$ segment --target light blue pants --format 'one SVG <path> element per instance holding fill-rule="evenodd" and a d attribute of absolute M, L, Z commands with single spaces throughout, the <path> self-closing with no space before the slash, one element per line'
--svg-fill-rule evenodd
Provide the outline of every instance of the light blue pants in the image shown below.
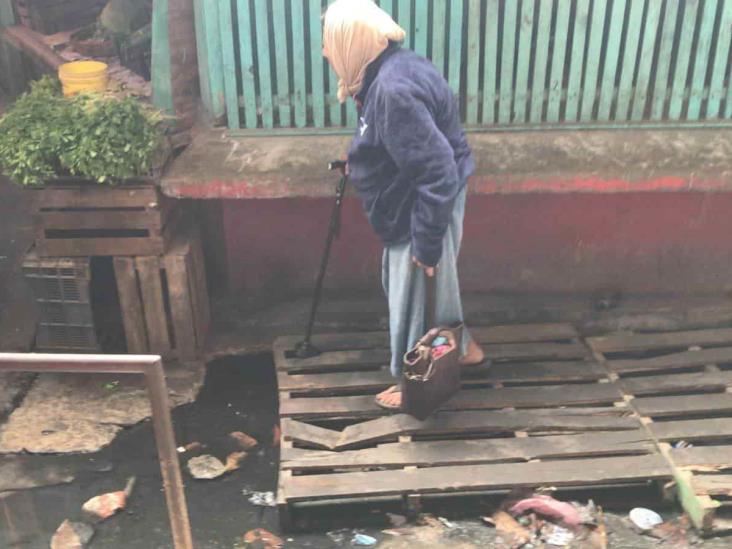
<path fill-rule="evenodd" d="M 391 355 L 391 372 L 396 378 L 401 376 L 403 355 L 423 336 L 427 329 L 424 322 L 425 312 L 425 274 L 423 269 L 415 268 L 412 261 L 411 242 L 386 247 L 383 254 L 382 279 L 384 290 L 388 299 Z M 462 238 L 466 196 L 464 189 L 456 198 L 452 219 L 444 238 L 442 257 L 437 269 L 436 281 L 437 291 L 435 315 L 437 325 L 449 326 L 463 321 L 463 313 L 457 267 L 457 260 Z M 463 332 L 462 352 L 465 353 L 471 338 L 466 328 Z"/>

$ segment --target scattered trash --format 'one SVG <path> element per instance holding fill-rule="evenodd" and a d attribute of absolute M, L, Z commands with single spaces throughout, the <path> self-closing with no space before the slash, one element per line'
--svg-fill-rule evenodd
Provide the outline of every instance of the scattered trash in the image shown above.
<path fill-rule="evenodd" d="M 94 535 L 94 529 L 89 525 L 84 523 L 65 520 L 59 527 L 54 534 L 49 545 L 51 549 L 83 549 L 91 540 Z"/>
<path fill-rule="evenodd" d="M 453 529 L 456 528 L 456 525 L 447 519 L 443 517 L 438 517 L 438 521 L 444 526 L 449 529 Z"/>
<path fill-rule="evenodd" d="M 397 514 L 387 513 L 387 516 L 393 527 L 398 528 L 403 526 L 407 524 L 407 519 L 405 516 Z"/>
<path fill-rule="evenodd" d="M 351 531 L 347 529 L 341 529 L 339 530 L 335 530 L 327 532 L 326 534 L 329 539 L 339 546 L 343 544 L 347 538 L 351 536 Z"/>
<path fill-rule="evenodd" d="M 284 543 L 282 539 L 268 531 L 261 528 L 257 528 L 246 533 L 244 537 L 245 547 L 250 547 L 260 549 L 279 549 L 283 547 Z"/>
<path fill-rule="evenodd" d="M 702 350 L 702 348 L 701 347 L 697 345 L 693 345 L 693 346 L 688 347 L 688 351 L 697 352 Z"/>
<path fill-rule="evenodd" d="M 250 495 L 248 501 L 254 505 L 268 507 L 276 507 L 276 500 L 273 492 L 252 492 L 244 491 L 244 495 Z"/>
<path fill-rule="evenodd" d="M 240 431 L 230 432 L 229 436 L 240 445 L 243 449 L 248 450 L 253 448 L 258 445 L 258 441 L 254 438 L 243 432 Z"/>
<path fill-rule="evenodd" d="M 273 435 L 272 446 L 277 447 L 279 447 L 281 438 L 281 429 L 279 425 L 280 424 L 276 424 L 273 429 Z"/>
<path fill-rule="evenodd" d="M 597 508 L 597 527 L 590 532 L 589 541 L 593 548 L 598 549 L 607 549 L 608 545 L 608 540 L 607 531 L 604 519 L 604 516 L 602 508 Z"/>
<path fill-rule="evenodd" d="M 115 381 L 109 382 L 104 384 L 103 387 L 105 389 L 111 391 L 118 389 L 120 381 L 116 380 Z"/>
<path fill-rule="evenodd" d="M 563 547 L 567 546 L 573 541 L 575 536 L 573 532 L 563 527 L 549 523 L 548 531 L 544 533 L 545 540 L 548 545 Z"/>
<path fill-rule="evenodd" d="M 229 472 L 239 469 L 243 460 L 248 456 L 247 452 L 235 452 L 228 455 L 225 466 L 226 471 Z"/>
<path fill-rule="evenodd" d="M 629 517 L 634 526 L 643 532 L 650 530 L 660 525 L 664 522 L 661 516 L 657 513 L 649 509 L 638 507 L 631 510 L 629 514 Z"/>
<path fill-rule="evenodd" d="M 188 471 L 195 479 L 208 480 L 215 479 L 223 475 L 227 472 L 226 466 L 221 461 L 215 457 L 210 455 L 201 455 L 190 459 L 187 464 Z"/>
<path fill-rule="evenodd" d="M 674 520 L 665 522 L 659 525 L 654 527 L 645 533 L 660 540 L 664 546 L 671 546 L 677 549 L 688 547 L 689 543 L 687 535 L 690 525 L 688 517 L 684 516 Z"/>
<path fill-rule="evenodd" d="M 533 511 L 541 515 L 551 518 L 559 520 L 567 526 L 578 526 L 582 521 L 580 514 L 572 504 L 556 500 L 552 496 L 538 494 L 522 500 L 517 503 L 510 508 L 510 513 L 514 515 L 520 515 L 528 511 Z"/>
<path fill-rule="evenodd" d="M 183 453 L 203 450 L 206 446 L 199 442 L 193 442 L 186 445 L 177 448 L 178 453 Z"/>
<path fill-rule="evenodd" d="M 673 449 L 692 448 L 693 446 L 694 445 L 684 440 L 680 440 L 673 444 Z"/>
<path fill-rule="evenodd" d="M 354 535 L 351 541 L 352 544 L 358 546 L 373 546 L 377 544 L 377 539 L 367 535 L 359 533 Z"/>
<path fill-rule="evenodd" d="M 498 531 L 508 546 L 514 549 L 519 549 L 531 541 L 532 537 L 531 533 L 514 519 L 509 513 L 499 510 L 490 517 L 483 517 L 484 521 L 494 526 Z"/>
<path fill-rule="evenodd" d="M 124 490 L 108 493 L 93 497 L 83 504 L 82 509 L 88 516 L 96 520 L 105 520 L 125 508 L 133 490 L 136 482 L 136 477 L 129 477 Z"/>

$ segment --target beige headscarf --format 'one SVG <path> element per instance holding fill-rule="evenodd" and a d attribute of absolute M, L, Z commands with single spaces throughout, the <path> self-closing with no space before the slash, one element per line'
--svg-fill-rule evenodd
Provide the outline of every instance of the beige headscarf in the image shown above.
<path fill-rule="evenodd" d="M 356 94 L 361 90 L 367 67 L 388 47 L 389 41 L 402 41 L 405 37 L 405 31 L 384 11 L 371 0 L 336 0 L 329 7 L 325 15 L 323 32 L 324 54 L 339 77 L 338 98 L 342 104 L 348 97 Z"/>

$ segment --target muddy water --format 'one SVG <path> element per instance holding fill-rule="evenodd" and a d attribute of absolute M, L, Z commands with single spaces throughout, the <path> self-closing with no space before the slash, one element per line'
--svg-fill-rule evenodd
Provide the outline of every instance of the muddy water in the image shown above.
<path fill-rule="evenodd" d="M 379 539 L 379 548 L 459 548 L 502 547 L 493 529 L 482 524 L 477 517 L 490 512 L 498 501 L 479 497 L 461 500 L 460 504 L 435 502 L 427 510 L 455 521 L 453 527 L 440 530 L 430 527 L 408 528 L 403 536 L 391 537 L 380 532 L 390 526 L 384 511 L 399 512 L 396 506 L 342 507 L 311 515 L 310 534 L 287 535 L 279 532 L 276 510 L 251 505 L 243 492 L 276 490 L 278 450 L 270 444 L 277 415 L 275 382 L 271 360 L 268 356 L 243 359 L 227 359 L 210 364 L 205 386 L 197 402 L 174 410 L 173 418 L 179 445 L 196 441 L 207 445 L 206 451 L 223 460 L 229 452 L 236 450 L 227 435 L 234 430 L 247 432 L 262 442 L 260 450 L 252 452 L 240 470 L 215 481 L 196 481 L 184 472 L 186 492 L 196 547 L 206 549 L 241 547 L 243 534 L 254 528 L 265 528 L 281 535 L 286 541 L 285 547 L 302 548 L 349 547 L 355 528 Z M 146 422 L 125 431 L 107 448 L 97 454 L 70 456 L 34 456 L 30 467 L 41 469 L 61 464 L 70 465 L 76 472 L 76 480 L 71 484 L 14 493 L 0 500 L 0 548 L 46 548 L 55 529 L 64 519 L 81 520 L 81 505 L 89 498 L 102 493 L 121 489 L 129 476 L 135 475 L 139 481 L 126 511 L 97 526 L 90 549 L 166 549 L 172 546 L 158 463 L 150 423 Z M 600 494 L 599 502 L 618 512 L 607 516 L 611 547 L 643 548 L 658 547 L 657 541 L 635 535 L 621 517 L 634 505 L 658 505 L 657 493 L 638 490 L 631 492 Z M 707 541 L 702 547 L 713 549 L 732 546 L 732 538 Z M 589 494 L 572 494 L 573 498 L 585 502 Z M 677 512 L 671 508 L 663 510 L 669 518 Z"/>

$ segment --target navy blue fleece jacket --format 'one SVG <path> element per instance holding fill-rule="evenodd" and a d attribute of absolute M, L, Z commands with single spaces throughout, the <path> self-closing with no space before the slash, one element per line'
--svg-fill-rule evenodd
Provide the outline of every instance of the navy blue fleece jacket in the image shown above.
<path fill-rule="evenodd" d="M 385 245 L 389 245 L 411 241 L 413 254 L 423 265 L 436 266 L 442 256 L 442 241 L 450 221 L 455 199 L 474 169 L 474 161 L 460 123 L 458 102 L 447 83 L 431 62 L 393 43 L 367 70 L 364 85 L 356 98 L 361 105 L 359 112 L 359 125 L 348 155 L 350 174 L 373 228 Z"/>

